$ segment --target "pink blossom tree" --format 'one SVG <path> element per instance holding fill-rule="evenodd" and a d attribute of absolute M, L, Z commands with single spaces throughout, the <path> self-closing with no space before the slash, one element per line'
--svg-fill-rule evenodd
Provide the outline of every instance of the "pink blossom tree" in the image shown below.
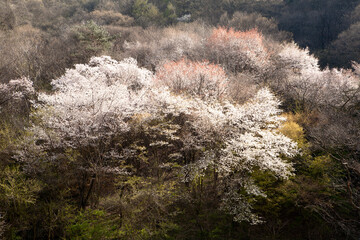
<path fill-rule="evenodd" d="M 263 41 L 263 36 L 255 29 L 243 32 L 233 30 L 232 28 L 228 29 L 220 27 L 213 30 L 212 34 L 207 40 L 206 45 L 209 51 L 208 54 L 208 59 L 216 63 L 225 65 L 230 71 L 234 72 L 253 71 L 260 72 L 268 67 L 270 63 L 269 58 L 269 53 Z"/>
<path fill-rule="evenodd" d="M 174 62 L 167 62 L 156 71 L 156 79 L 158 84 L 166 86 L 172 91 L 177 93 L 188 94 L 191 96 L 196 96 L 205 100 L 210 98 L 219 99 L 226 94 L 227 78 L 225 71 L 220 66 L 208 63 L 209 62 L 195 62 L 185 59 L 181 59 L 180 61 Z"/>

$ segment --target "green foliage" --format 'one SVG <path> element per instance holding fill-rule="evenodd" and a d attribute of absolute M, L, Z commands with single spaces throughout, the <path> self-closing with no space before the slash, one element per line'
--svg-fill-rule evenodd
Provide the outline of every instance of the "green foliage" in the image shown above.
<path fill-rule="evenodd" d="M 6 167 L 0 175 L 0 200 L 7 205 L 15 208 L 16 210 L 20 206 L 24 205 L 25 206 L 29 204 L 36 204 L 37 194 L 41 189 L 41 185 L 38 180 L 32 179 L 28 179 L 20 170 L 19 166 L 14 167 Z"/>
<path fill-rule="evenodd" d="M 297 113 L 299 114 L 284 114 L 284 116 L 287 120 L 282 125 L 279 129 L 280 132 L 291 139 L 297 143 L 300 148 L 304 151 L 307 151 L 309 145 L 305 137 L 304 129 L 299 124 L 301 118 L 302 118 L 301 114 Z"/>
<path fill-rule="evenodd" d="M 191 12 L 191 7 L 192 1 L 190 0 L 172 0 L 172 5 L 173 3 L 176 9 L 176 15 L 180 17 Z"/>
<path fill-rule="evenodd" d="M 90 13 L 90 14 L 92 18 L 97 24 L 102 25 L 114 25 L 119 26 L 117 25 L 124 26 L 129 26 L 133 23 L 134 19 L 132 17 L 124 15 L 120 13 L 112 11 L 102 11 L 96 10 Z"/>
<path fill-rule="evenodd" d="M 332 164 L 331 158 L 328 156 L 317 156 L 319 157 L 315 157 L 311 162 L 310 160 L 309 169 L 310 176 L 314 177 L 315 178 L 321 178 L 321 176 L 324 180 L 322 181 L 328 182 L 330 179 L 327 177 L 330 170 L 331 170 Z"/>
<path fill-rule="evenodd" d="M 166 23 L 174 23 L 176 19 L 177 15 L 176 14 L 176 10 L 174 6 L 170 1 L 169 3 L 168 3 L 163 15 L 164 17 L 164 19 Z"/>
<path fill-rule="evenodd" d="M 80 212 L 76 215 L 71 218 L 69 224 L 66 228 L 66 239 L 86 240 L 89 239 L 97 240 L 106 239 L 113 239 L 118 237 L 119 233 L 118 228 L 115 222 L 108 218 L 106 212 L 101 210 L 97 210 L 87 209 L 87 210 Z"/>
<path fill-rule="evenodd" d="M 34 207 L 37 202 L 39 192 L 42 188 L 41 182 L 36 179 L 29 178 L 21 171 L 19 166 L 8 166 L 0 172 L 0 204 L 1 214 L 4 214 L 6 223 L 10 223 L 5 235 L 11 239 L 20 239 L 20 232 L 31 227 L 31 221 L 32 217 L 29 210 Z"/>
<path fill-rule="evenodd" d="M 5 121 L 1 124 L 0 125 L 0 153 L 4 153 L 7 151 L 11 151 L 11 148 L 14 148 L 17 142 L 18 142 L 18 138 L 16 129 L 10 124 Z"/>
<path fill-rule="evenodd" d="M 280 181 L 267 173 L 256 173 L 255 178 L 257 182 L 266 193 L 267 198 L 259 199 L 256 204 L 255 208 L 267 223 L 264 226 L 263 232 L 254 238 L 256 239 L 265 235 L 271 236 L 276 239 L 285 239 L 291 235 L 293 239 L 303 239 L 308 226 L 303 223 L 311 224 L 311 231 L 314 236 L 325 236 L 329 237 L 342 238 L 342 234 L 337 232 L 338 224 L 342 224 L 336 218 L 331 221 L 325 221 L 326 217 L 322 214 L 329 214 L 334 212 L 342 216 L 347 215 L 348 204 L 340 195 L 344 196 L 344 189 L 338 189 L 333 187 L 344 175 L 344 170 L 336 161 L 327 155 L 320 155 L 315 157 L 305 154 L 296 161 L 296 175 L 286 181 Z M 268 227 L 273 228 L 270 232 Z"/>
<path fill-rule="evenodd" d="M 95 10 L 96 6 L 99 4 L 99 0 L 83 0 L 82 3 L 82 5 L 86 11 L 90 12 L 94 10 Z"/>
<path fill-rule="evenodd" d="M 69 61 L 73 63 L 82 63 L 87 61 L 93 56 L 109 53 L 107 52 L 112 49 L 113 43 L 117 36 L 111 36 L 105 28 L 97 24 L 92 20 L 85 23 L 86 24 L 77 25 L 72 28 L 71 34 L 69 39 L 69 43 L 71 50 L 67 56 Z"/>
<path fill-rule="evenodd" d="M 152 24 L 160 23 L 161 21 L 161 15 L 157 7 L 151 3 L 148 3 L 148 0 L 135 0 L 134 3 L 132 10 L 132 14 L 138 24 L 144 27 L 148 26 Z"/>
<path fill-rule="evenodd" d="M 111 42 L 112 38 L 108 32 L 102 27 L 98 25 L 93 21 L 89 21 L 84 25 L 78 26 L 74 31 L 76 38 L 79 42 L 81 46 L 84 46 L 86 50 L 91 51 L 93 54 L 97 54 L 109 49 L 112 45 Z"/>

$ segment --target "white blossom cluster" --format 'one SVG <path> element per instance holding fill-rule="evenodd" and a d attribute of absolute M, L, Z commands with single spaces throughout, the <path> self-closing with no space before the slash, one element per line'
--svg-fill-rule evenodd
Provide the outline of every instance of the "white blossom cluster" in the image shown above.
<path fill-rule="evenodd" d="M 360 82 L 358 77 L 350 71 L 348 70 L 327 69 L 321 70 L 318 64 L 318 60 L 310 54 L 308 49 L 302 50 L 294 43 L 289 43 L 284 46 L 279 54 L 279 56 L 284 65 L 287 72 L 287 80 L 284 85 L 283 89 L 299 100 L 312 104 L 319 104 L 323 106 L 330 106 L 340 108 L 356 105 L 360 100 Z M 357 65 L 354 65 L 356 70 Z"/>
<path fill-rule="evenodd" d="M 4 102 L 10 100 L 10 99 L 15 100 L 20 100 L 26 97 L 35 93 L 32 83 L 29 79 L 24 77 L 25 78 L 15 79 L 17 80 L 12 80 L 7 84 L 0 84 L 0 93 L 1 101 Z"/>
<path fill-rule="evenodd" d="M 28 102 L 32 100 L 32 97 L 35 93 L 32 82 L 28 78 L 24 77 L 19 79 L 13 80 L 6 84 L 0 84 L 0 112 L 7 109 L 13 111 L 22 111 L 24 107 Z"/>
<path fill-rule="evenodd" d="M 212 167 L 217 171 L 225 184 L 231 186 L 223 193 L 223 209 L 235 214 L 235 220 L 247 220 L 255 222 L 255 215 L 247 214 L 250 210 L 246 201 L 242 201 L 243 196 L 237 196 L 241 188 L 245 189 L 249 195 L 262 195 L 260 191 L 251 180 L 250 176 L 254 169 L 269 170 L 279 177 L 286 178 L 291 175 L 291 165 L 283 160 L 283 156 L 291 157 L 298 152 L 296 144 L 276 130 L 284 119 L 280 117 L 279 102 L 271 92 L 266 88 L 259 90 L 255 97 L 243 105 L 234 104 L 225 99 L 213 99 L 205 101 L 200 96 L 184 94 L 173 92 L 165 86 L 157 83 L 158 79 L 150 71 L 138 67 L 135 59 L 128 59 L 118 62 L 108 57 L 94 57 L 88 65 L 77 64 L 74 69 L 68 69 L 65 75 L 53 81 L 53 85 L 56 90 L 53 94 L 40 93 L 39 98 L 40 102 L 33 116 L 41 121 L 32 128 L 35 139 L 47 142 L 51 142 L 59 147 L 72 148 L 85 147 L 103 140 L 117 134 L 124 134 L 129 132 L 136 119 L 163 119 L 167 116 L 186 116 L 186 121 L 181 124 L 159 124 L 153 127 L 148 127 L 147 131 L 156 136 L 167 136 L 153 141 L 148 147 L 155 149 L 172 148 L 170 141 L 180 141 L 183 150 L 175 151 L 170 154 L 172 159 L 183 159 L 182 153 L 189 149 L 195 149 L 198 153 L 199 158 L 194 161 L 183 166 L 184 182 L 191 181 L 195 175 L 204 174 L 207 168 Z M 111 149 L 109 156 L 117 155 L 121 159 L 134 155 L 134 150 L 119 152 L 115 149 Z M 241 204 L 235 209 L 227 204 Z M 214 139 L 214 135 L 221 144 L 217 147 Z M 162 164 L 163 168 L 169 164 Z"/>

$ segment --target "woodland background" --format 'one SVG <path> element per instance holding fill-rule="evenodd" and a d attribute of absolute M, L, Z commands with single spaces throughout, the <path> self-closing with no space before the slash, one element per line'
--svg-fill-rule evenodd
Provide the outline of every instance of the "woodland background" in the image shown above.
<path fill-rule="evenodd" d="M 0 0 L 0 238 L 9 239 L 360 239 L 360 64 L 360 0 L 354 0 L 106 0 Z"/>

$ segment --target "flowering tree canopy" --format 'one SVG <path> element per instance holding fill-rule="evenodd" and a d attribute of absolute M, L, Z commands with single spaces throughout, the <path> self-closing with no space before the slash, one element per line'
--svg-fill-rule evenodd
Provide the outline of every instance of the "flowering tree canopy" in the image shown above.
<path fill-rule="evenodd" d="M 360 98 L 360 82 L 357 76 L 349 70 L 339 69 L 328 69 L 320 70 L 317 59 L 309 53 L 309 49 L 302 50 L 294 43 L 287 43 L 280 52 L 279 56 L 284 65 L 284 69 L 287 73 L 287 78 L 283 87 L 286 92 L 298 100 L 309 103 L 324 106 L 330 106 L 339 108 L 350 107 L 356 105 Z M 354 67 L 356 70 L 357 66 L 355 63 Z"/>
<path fill-rule="evenodd" d="M 269 64 L 269 53 L 263 42 L 263 36 L 255 29 L 243 32 L 233 30 L 232 28 L 228 29 L 220 27 L 213 30 L 212 35 L 207 40 L 207 45 L 209 49 L 209 59 L 210 59 L 218 63 L 223 63 L 232 71 L 237 72 L 246 70 L 247 71 L 266 69 Z"/>
<path fill-rule="evenodd" d="M 186 93 L 192 96 L 196 96 L 205 99 L 213 98 L 217 99 L 224 95 L 226 90 L 227 80 L 226 73 L 220 66 L 208 63 L 209 62 L 193 62 L 189 60 L 183 59 L 176 62 L 169 62 L 164 64 L 156 73 L 156 78 L 159 82 L 160 85 L 168 86 L 173 92 L 180 93 Z"/>
<path fill-rule="evenodd" d="M 29 111 L 29 102 L 33 97 L 35 95 L 35 91 L 32 83 L 29 79 L 24 77 L 16 80 L 12 80 L 7 84 L 0 84 L 0 113 L 3 111 L 7 111 L 12 110 L 9 112 L 18 111 Z"/>
<path fill-rule="evenodd" d="M 148 158 L 154 158 L 159 165 L 164 166 L 174 160 L 183 166 L 179 173 L 184 182 L 192 181 L 196 175 L 203 174 L 210 168 L 215 170 L 229 188 L 223 189 L 223 208 L 233 214 L 238 221 L 245 220 L 256 222 L 256 216 L 243 213 L 250 212 L 250 205 L 243 201 L 243 208 L 227 205 L 234 202 L 234 193 L 238 196 L 238 203 L 242 199 L 239 189 L 245 189 L 247 194 L 252 195 L 262 194 L 251 179 L 251 174 L 255 169 L 268 170 L 281 178 L 287 178 L 291 173 L 292 166 L 283 160 L 282 156 L 292 156 L 297 153 L 296 144 L 276 130 L 284 119 L 280 117 L 279 102 L 268 88 L 261 89 L 254 98 L 243 105 L 233 104 L 225 98 L 219 99 L 224 90 L 226 76 L 221 67 L 212 64 L 191 62 L 186 60 L 167 63 L 154 76 L 150 71 L 138 67 L 135 59 L 128 59 L 118 62 L 108 57 L 93 57 L 88 65 L 77 64 L 75 68 L 68 70 L 65 75 L 53 81 L 53 85 L 56 91 L 52 94 L 41 93 L 33 117 L 38 120 L 32 127 L 34 144 L 46 150 L 50 145 L 59 149 L 82 149 L 90 146 L 105 149 L 91 165 L 106 165 L 105 159 L 130 162 L 134 157 L 134 143 L 126 148 L 126 140 L 117 139 L 118 145 L 111 144 L 115 136 L 128 135 L 135 136 L 134 142 L 142 141 Z M 186 157 L 189 150 L 197 152 L 198 157 L 189 161 Z M 144 131 L 140 140 L 136 138 L 138 131 Z M 159 151 L 164 154 L 161 158 L 157 153 Z M 174 149 L 174 145 L 183 147 Z M 212 101 L 205 101 L 209 96 Z M 149 139 L 147 144 L 144 138 Z"/>

